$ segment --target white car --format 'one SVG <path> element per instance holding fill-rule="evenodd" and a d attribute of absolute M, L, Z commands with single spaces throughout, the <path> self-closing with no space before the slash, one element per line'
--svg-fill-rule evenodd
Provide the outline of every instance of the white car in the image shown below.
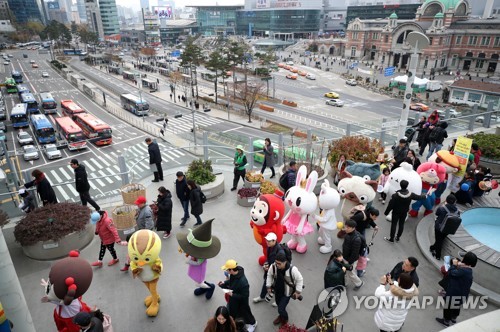
<path fill-rule="evenodd" d="M 312 80 L 316 80 L 316 76 L 312 74 L 307 74 L 306 77 L 306 79 Z"/>
<path fill-rule="evenodd" d="M 42 77 L 44 78 L 48 78 L 49 76 L 48 72 L 42 72 Z"/>
<path fill-rule="evenodd" d="M 326 105 L 336 106 L 338 107 L 342 107 L 344 104 L 345 103 L 341 100 L 337 99 L 333 99 L 326 101 Z"/>
<path fill-rule="evenodd" d="M 43 150 L 45 154 L 49 160 L 55 159 L 62 158 L 62 154 L 61 154 L 60 150 L 58 150 L 56 145 L 54 144 L 46 144 Z"/>
<path fill-rule="evenodd" d="M 32 59 L 31 61 L 30 59 L 30 64 L 36 63 L 34 62 L 36 61 Z"/>
<path fill-rule="evenodd" d="M 460 112 L 459 112 L 454 109 L 450 109 L 449 112 L 449 118 L 455 118 L 461 115 Z M 446 114 L 446 110 L 437 110 L 438 113 L 441 118 L 445 118 Z"/>
<path fill-rule="evenodd" d="M 294 64 L 294 62 L 292 61 L 287 61 L 286 64 L 290 66 L 293 66 Z"/>
<path fill-rule="evenodd" d="M 125 55 L 122 51 L 121 53 L 120 51 L 119 56 L 124 56 Z"/>
<path fill-rule="evenodd" d="M 475 122 L 482 123 L 484 123 L 485 118 L 484 115 L 481 115 L 476 117 Z M 491 114 L 490 121 L 491 122 L 498 122 L 498 118 L 496 114 Z"/>
<path fill-rule="evenodd" d="M 24 145 L 34 144 L 33 143 L 33 139 L 29 133 L 24 131 L 20 131 L 17 136 L 18 141 L 21 146 Z"/>
<path fill-rule="evenodd" d="M 351 86 L 355 86 L 357 85 L 357 81 L 354 79 L 348 79 L 347 81 L 346 79 L 346 84 Z"/>
<path fill-rule="evenodd" d="M 33 145 L 26 145 L 24 146 L 23 147 L 23 157 L 25 161 L 40 159 L 38 151 Z"/>
<path fill-rule="evenodd" d="M 3 64 L 6 65 L 10 65 L 10 62 L 6 61 L 5 60 Z"/>

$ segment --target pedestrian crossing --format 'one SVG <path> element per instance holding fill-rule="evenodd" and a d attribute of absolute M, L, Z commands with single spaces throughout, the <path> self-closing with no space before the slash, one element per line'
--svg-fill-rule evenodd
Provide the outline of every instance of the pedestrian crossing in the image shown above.
<path fill-rule="evenodd" d="M 175 134 L 183 132 L 191 132 L 193 126 L 192 115 L 188 113 L 179 118 L 168 118 L 168 124 L 166 127 L 165 132 L 169 132 Z M 224 120 L 195 113 L 195 125 L 199 128 L 209 127 L 216 124 L 224 122 Z M 159 129 L 163 128 L 163 122 L 155 122 L 155 124 Z"/>

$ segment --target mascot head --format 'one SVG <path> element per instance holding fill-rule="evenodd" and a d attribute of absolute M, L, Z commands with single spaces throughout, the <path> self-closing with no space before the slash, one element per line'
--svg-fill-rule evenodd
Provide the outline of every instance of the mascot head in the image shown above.
<path fill-rule="evenodd" d="M 283 201 L 274 194 L 264 194 L 259 197 L 254 204 L 250 212 L 251 216 L 251 222 L 258 226 L 262 226 L 268 224 L 279 223 L 284 214 L 285 207 Z"/>
<path fill-rule="evenodd" d="M 338 185 L 338 190 L 341 197 L 350 201 L 356 204 L 361 204 L 365 205 L 372 201 L 375 197 L 378 184 L 375 180 L 370 180 L 368 177 L 364 178 L 357 176 L 353 176 L 349 173 L 344 171 L 341 175 L 341 180 Z"/>
<path fill-rule="evenodd" d="M 68 257 L 58 261 L 52 267 L 49 273 L 49 278 L 45 292 L 49 300 L 62 300 L 65 305 L 69 305 L 73 300 L 83 295 L 89 289 L 93 276 L 92 266 L 85 260 L 79 257 L 79 251 L 71 251 Z"/>
<path fill-rule="evenodd" d="M 130 239 L 128 243 L 128 253 L 131 261 L 134 261 L 139 267 L 143 267 L 145 265 L 153 265 L 159 257 L 161 250 L 161 241 L 159 237 L 155 232 L 148 230 L 143 229 L 134 233 Z"/>
<path fill-rule="evenodd" d="M 445 167 L 448 174 L 457 172 L 460 168 L 459 160 L 457 156 L 456 156 L 451 152 L 447 150 L 441 150 L 431 155 L 431 156 L 428 160 L 429 162 L 433 162 L 434 163 L 439 164 Z"/>
<path fill-rule="evenodd" d="M 420 176 L 422 181 L 428 183 L 432 185 L 440 183 L 444 181 L 446 174 L 446 168 L 442 165 L 431 162 L 425 162 L 418 167 L 417 172 Z"/>
<path fill-rule="evenodd" d="M 390 198 L 396 191 L 400 189 L 400 182 L 403 180 L 407 180 L 409 183 L 408 190 L 413 193 L 420 195 L 422 188 L 422 181 L 419 174 L 413 170 L 413 166 L 406 162 L 402 162 L 399 167 L 393 170 L 390 174 L 389 179 L 386 183 L 383 190 Z"/>
<path fill-rule="evenodd" d="M 339 205 L 340 201 L 340 196 L 337 190 L 331 187 L 329 182 L 326 178 L 321 186 L 321 189 L 320 194 L 318 199 L 319 201 L 319 206 L 321 209 L 330 210 L 335 208 Z"/>
<path fill-rule="evenodd" d="M 371 180 L 378 180 L 381 175 L 380 164 L 376 163 L 375 164 L 361 163 L 362 162 L 356 163 L 350 160 L 347 161 L 348 166 L 346 167 L 346 171 L 350 173 L 351 175 L 356 176 L 362 177 Z"/>

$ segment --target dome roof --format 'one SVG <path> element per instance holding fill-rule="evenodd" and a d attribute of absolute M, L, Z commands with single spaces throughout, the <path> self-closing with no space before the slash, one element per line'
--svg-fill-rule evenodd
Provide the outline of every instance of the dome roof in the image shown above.
<path fill-rule="evenodd" d="M 438 13 L 433 17 L 438 18 L 443 18 L 444 16 L 445 15 L 441 12 Z"/>
<path fill-rule="evenodd" d="M 427 0 L 424 2 L 424 6 L 429 3 L 432 2 L 438 2 L 442 4 L 445 10 L 449 9 L 450 8 L 456 8 L 456 6 L 463 0 Z"/>
<path fill-rule="evenodd" d="M 397 19 L 398 17 L 396 13 L 394 12 L 388 17 L 391 19 Z"/>

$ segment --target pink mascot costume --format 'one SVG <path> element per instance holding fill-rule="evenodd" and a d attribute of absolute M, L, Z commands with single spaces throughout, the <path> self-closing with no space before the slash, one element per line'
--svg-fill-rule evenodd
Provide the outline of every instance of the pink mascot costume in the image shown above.
<path fill-rule="evenodd" d="M 422 194 L 427 194 L 426 199 L 419 200 L 412 204 L 409 214 L 412 217 L 417 217 L 419 209 L 423 205 L 425 208 L 424 216 L 431 214 L 433 212 L 433 208 L 435 204 L 435 197 L 434 193 L 439 183 L 443 182 L 445 178 L 447 170 L 444 166 L 431 162 L 427 162 L 420 165 L 417 170 L 422 180 Z"/>

